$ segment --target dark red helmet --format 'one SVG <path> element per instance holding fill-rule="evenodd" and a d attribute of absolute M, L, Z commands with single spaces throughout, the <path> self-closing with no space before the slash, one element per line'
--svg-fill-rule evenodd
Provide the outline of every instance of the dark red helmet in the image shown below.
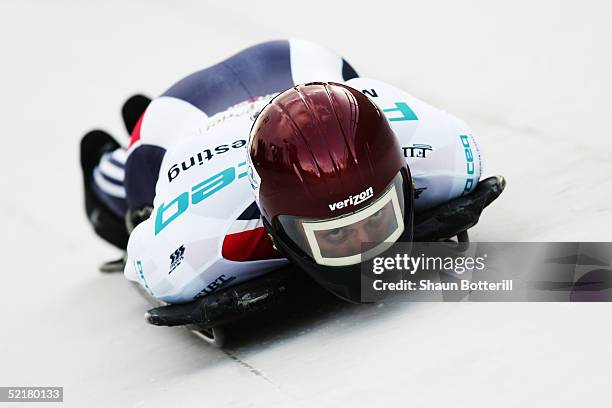
<path fill-rule="evenodd" d="M 395 135 L 382 111 L 361 92 L 343 84 L 317 82 L 294 87 L 278 95 L 261 111 L 252 128 L 249 143 L 249 175 L 264 222 L 278 249 L 292 261 L 337 295 L 355 301 L 359 301 L 359 278 L 358 265 L 364 260 L 381 253 L 390 242 L 412 240 L 413 188 L 409 170 Z"/>

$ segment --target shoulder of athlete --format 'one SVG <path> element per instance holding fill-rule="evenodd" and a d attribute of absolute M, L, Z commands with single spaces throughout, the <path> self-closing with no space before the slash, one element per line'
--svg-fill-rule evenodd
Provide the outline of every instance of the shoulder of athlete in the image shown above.
<path fill-rule="evenodd" d="M 415 205 L 417 210 L 426 209 L 461 195 L 473 191 L 481 174 L 481 159 L 476 140 L 471 130 L 464 121 L 440 109 L 436 108 L 396 87 L 381 81 L 364 78 L 355 78 L 345 83 L 359 90 L 375 102 L 384 113 L 397 138 L 412 175 L 416 187 L 415 196 Z"/>
<path fill-rule="evenodd" d="M 346 84 L 360 91 L 366 95 L 380 107 L 387 117 L 391 125 L 430 120 L 439 120 L 459 123 L 463 123 L 463 121 L 443 110 L 429 104 L 400 88 L 385 82 L 379 80 L 368 78 L 360 77 L 345 81 Z"/>
<path fill-rule="evenodd" d="M 389 123 L 401 142 L 411 142 L 417 134 L 420 139 L 437 140 L 457 139 L 460 134 L 471 134 L 472 132 L 463 120 L 429 104 L 401 89 L 382 81 L 366 78 L 355 78 L 345 82 L 348 85 L 357 89 L 369 97 L 384 113 Z"/>

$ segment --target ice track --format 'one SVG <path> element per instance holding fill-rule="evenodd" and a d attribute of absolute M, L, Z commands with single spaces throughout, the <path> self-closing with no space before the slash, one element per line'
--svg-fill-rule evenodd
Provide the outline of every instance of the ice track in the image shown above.
<path fill-rule="evenodd" d="M 134 407 L 323 407 L 422 406 L 532 407 L 608 406 L 612 334 L 609 304 L 415 304 L 351 306 L 328 299 L 291 317 L 241 330 L 240 341 L 226 351 L 210 348 L 185 330 L 150 327 L 142 319 L 146 304 L 122 277 L 97 274 L 96 266 L 116 253 L 93 235 L 83 213 L 77 147 L 80 136 L 93 127 L 102 127 L 123 138 L 119 106 L 134 91 L 155 95 L 182 76 L 217 61 L 257 41 L 298 36 L 325 44 L 346 57 L 362 75 L 385 80 L 465 119 L 479 136 L 487 175 L 502 174 L 509 180 L 505 193 L 485 213 L 471 239 L 486 241 L 612 241 L 611 178 L 612 118 L 609 99 L 612 89 L 611 5 L 603 1 L 582 1 L 571 6 L 559 1 L 349 2 L 309 1 L 308 6 L 284 1 L 211 4 L 194 1 L 62 1 L 6 0 L 0 3 L 1 103 L 0 137 L 2 141 L 0 213 L 2 252 L 0 355 L 0 386 L 21 385 L 64 386 L 65 406 Z"/>

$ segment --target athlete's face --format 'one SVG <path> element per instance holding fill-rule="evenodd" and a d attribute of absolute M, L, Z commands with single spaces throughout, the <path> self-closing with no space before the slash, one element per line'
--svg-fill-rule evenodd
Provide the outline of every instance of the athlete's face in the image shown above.
<path fill-rule="evenodd" d="M 307 254 L 319 265 L 336 266 L 356 265 L 386 250 L 390 244 L 397 241 L 404 231 L 404 214 L 403 175 L 400 172 L 382 193 L 366 207 L 329 218 L 309 219 L 303 219 L 295 216 L 279 215 L 278 220 L 288 237 L 292 241 Z"/>
<path fill-rule="evenodd" d="M 337 228 L 326 230 L 315 231 L 315 236 L 323 257 L 335 258 L 355 255 L 363 252 L 362 245 L 365 243 L 379 243 L 384 241 L 397 226 L 392 206 L 390 203 L 365 219 L 344 227 Z"/>

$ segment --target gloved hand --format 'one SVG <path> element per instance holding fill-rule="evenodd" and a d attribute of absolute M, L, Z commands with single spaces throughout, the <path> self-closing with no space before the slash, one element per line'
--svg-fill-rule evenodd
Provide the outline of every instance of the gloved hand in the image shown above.
<path fill-rule="evenodd" d="M 502 176 L 494 176 L 480 181 L 474 191 L 466 196 L 462 196 L 420 214 L 415 214 L 414 221 L 414 242 L 427 242 L 443 240 L 453 237 L 476 225 L 483 210 L 497 198 L 503 191 L 506 185 L 506 179 Z"/>

